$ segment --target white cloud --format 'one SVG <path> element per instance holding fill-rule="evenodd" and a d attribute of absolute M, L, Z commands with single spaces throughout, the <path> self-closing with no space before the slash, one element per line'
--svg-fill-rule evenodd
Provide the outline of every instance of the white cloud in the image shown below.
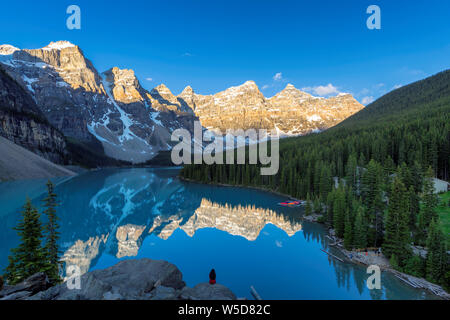
<path fill-rule="evenodd" d="M 192 53 L 186 52 L 181 56 L 187 57 L 191 57 L 194 55 Z"/>
<path fill-rule="evenodd" d="M 269 88 L 271 86 L 267 85 L 263 85 L 265 86 L 262 86 L 262 90 L 265 90 Z"/>
<path fill-rule="evenodd" d="M 153 81 L 153 78 L 147 77 L 149 78 L 144 79 L 147 81 Z"/>
<path fill-rule="evenodd" d="M 307 91 L 312 92 L 317 95 L 321 96 L 325 96 L 329 95 L 336 94 L 336 95 L 340 93 L 338 89 L 330 83 L 331 84 L 329 84 L 325 86 L 307 87 L 301 89 L 304 91 Z"/>
<path fill-rule="evenodd" d="M 278 73 L 276 73 L 273 78 L 273 80 L 278 81 L 282 80 L 282 73 L 280 72 Z"/>
<path fill-rule="evenodd" d="M 361 102 L 363 105 L 367 105 L 371 103 L 375 100 L 373 96 L 367 96 L 363 98 Z"/>
<path fill-rule="evenodd" d="M 404 85 L 398 84 L 397 84 L 393 86 L 393 89 L 397 89 L 402 87 Z"/>
<path fill-rule="evenodd" d="M 282 242 L 277 240 L 276 239 L 275 243 L 277 247 L 282 248 L 283 246 Z"/>

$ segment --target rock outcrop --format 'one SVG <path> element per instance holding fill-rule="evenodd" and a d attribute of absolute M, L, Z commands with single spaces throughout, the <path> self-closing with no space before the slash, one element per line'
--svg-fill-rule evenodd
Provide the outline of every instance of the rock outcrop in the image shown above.
<path fill-rule="evenodd" d="M 6 73 L 0 65 L 0 136 L 1 136 L 41 156 L 46 159 L 55 163 L 63 164 L 68 156 L 66 149 L 66 142 L 63 134 L 50 125 L 28 92 Z"/>
<path fill-rule="evenodd" d="M 147 259 L 125 260 L 112 267 L 102 270 L 96 270 L 83 275 L 81 279 L 80 289 L 69 289 L 67 282 L 45 290 L 48 286 L 48 280 L 44 274 L 38 274 L 28 279 L 23 283 L 16 286 L 7 286 L 0 293 L 0 299 L 9 300 L 216 300 L 220 299 L 233 300 L 237 297 L 227 288 L 219 284 L 213 285 L 202 283 L 193 288 L 188 288 L 182 278 L 182 274 L 175 265 L 168 262 Z"/>
<path fill-rule="evenodd" d="M 3 289 L 0 290 L 0 300 L 23 300 L 28 298 L 34 295 L 47 289 L 50 285 L 48 277 L 43 273 L 38 273 L 26 279 L 24 282 L 14 286 L 5 285 Z"/>

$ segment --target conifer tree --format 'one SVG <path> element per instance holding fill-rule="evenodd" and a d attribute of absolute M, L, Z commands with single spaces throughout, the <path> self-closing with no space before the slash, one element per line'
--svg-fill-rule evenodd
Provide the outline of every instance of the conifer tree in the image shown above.
<path fill-rule="evenodd" d="M 423 204 L 419 216 L 419 228 L 423 238 L 424 238 L 426 234 L 426 230 L 427 230 L 432 220 L 437 218 L 436 208 L 438 204 L 438 198 L 435 192 L 433 179 L 434 175 L 433 171 L 431 167 L 429 167 L 426 173 L 425 178 L 423 184 L 423 191 L 422 202 Z"/>
<path fill-rule="evenodd" d="M 312 214 L 312 207 L 309 193 L 308 192 L 307 197 L 305 209 L 305 215 L 308 216 Z"/>
<path fill-rule="evenodd" d="M 416 194 L 418 194 L 422 192 L 423 186 L 423 171 L 422 167 L 419 162 L 415 161 L 413 167 L 412 165 L 411 172 L 414 190 Z"/>
<path fill-rule="evenodd" d="M 313 208 L 314 213 L 319 214 L 321 213 L 321 199 L 318 197 L 316 197 L 313 204 L 314 207 Z"/>
<path fill-rule="evenodd" d="M 405 187 L 408 191 L 410 187 L 414 185 L 414 183 L 412 175 L 410 170 L 406 164 L 406 163 L 403 162 L 399 167 L 398 171 L 398 175 L 401 180 L 405 186 Z"/>
<path fill-rule="evenodd" d="M 365 248 L 367 245 L 367 225 L 364 213 L 364 209 L 361 205 L 357 210 L 355 221 L 354 234 L 354 246 L 357 248 Z"/>
<path fill-rule="evenodd" d="M 408 260 L 403 270 L 404 272 L 412 275 L 418 277 L 423 277 L 424 275 L 424 264 L 423 259 L 422 259 L 417 255 L 413 255 Z"/>
<path fill-rule="evenodd" d="M 409 226 L 411 230 L 415 230 L 416 229 L 416 225 L 418 218 L 420 210 L 420 198 L 415 191 L 413 186 L 410 186 L 408 191 L 409 205 Z"/>
<path fill-rule="evenodd" d="M 346 213 L 345 222 L 344 241 L 344 246 L 347 250 L 351 250 L 352 249 L 353 239 L 353 231 L 352 220 L 350 216 L 350 210 L 347 209 Z"/>
<path fill-rule="evenodd" d="M 394 173 L 396 169 L 395 164 L 390 156 L 388 155 L 384 163 L 384 168 L 387 173 L 390 174 Z"/>
<path fill-rule="evenodd" d="M 47 256 L 48 266 L 46 272 L 51 282 L 56 283 L 60 281 L 59 271 L 61 263 L 59 259 L 60 251 L 57 242 L 59 238 L 59 231 L 58 233 L 59 226 L 57 221 L 58 219 L 56 212 L 57 201 L 56 198 L 57 196 L 54 192 L 54 185 L 51 181 L 47 181 L 47 189 L 48 193 L 46 198 L 43 201 L 43 207 L 46 209 L 42 212 L 47 216 L 47 223 L 44 228 L 46 240 L 45 246 L 44 248 Z"/>
<path fill-rule="evenodd" d="M 443 279 L 446 269 L 447 261 L 445 243 L 445 239 L 442 232 L 439 228 L 439 223 L 434 219 L 432 219 L 429 229 L 428 233 L 428 237 L 426 243 L 428 251 L 426 261 L 426 277 L 429 281 L 433 282 L 438 283 Z"/>
<path fill-rule="evenodd" d="M 345 229 L 345 216 L 346 208 L 345 193 L 342 187 L 338 187 L 340 188 L 337 190 L 333 205 L 333 216 L 334 218 L 333 225 L 336 231 L 336 235 L 341 238 L 343 238 Z"/>
<path fill-rule="evenodd" d="M 336 191 L 334 188 L 328 195 L 327 198 L 327 221 L 332 227 L 333 223 L 333 207 Z"/>
<path fill-rule="evenodd" d="M 365 205 L 367 209 L 367 214 L 370 223 L 373 227 L 371 234 L 371 243 L 375 246 L 381 241 L 383 228 L 381 215 L 384 209 L 383 199 L 382 198 L 383 192 L 382 185 L 384 177 L 383 170 L 379 163 L 373 160 L 370 160 L 367 169 L 362 178 L 362 194 Z"/>
<path fill-rule="evenodd" d="M 331 171 L 329 167 L 325 165 L 322 168 L 321 172 L 320 183 L 320 195 L 321 199 L 327 199 L 328 194 L 331 190 L 333 186 L 333 181 Z"/>
<path fill-rule="evenodd" d="M 387 212 L 385 224 L 385 236 L 383 246 L 383 253 L 389 258 L 394 255 L 395 255 L 398 264 L 401 268 L 405 264 L 410 255 L 410 233 L 408 225 L 409 219 L 409 211 L 408 207 L 409 203 L 408 194 L 404 185 L 399 177 L 395 177 L 391 189 L 391 195 Z"/>
<path fill-rule="evenodd" d="M 354 192 L 356 192 L 356 186 L 358 181 L 357 168 L 357 159 L 356 154 L 351 154 L 347 162 L 346 169 L 346 178 L 347 186 Z"/>
<path fill-rule="evenodd" d="M 399 269 L 399 264 L 397 256 L 394 254 L 392 254 L 391 258 L 389 260 L 390 264 L 393 269 Z"/>
<path fill-rule="evenodd" d="M 30 199 L 27 198 L 26 202 L 23 208 L 22 214 L 22 218 L 14 229 L 18 234 L 20 239 L 20 243 L 18 247 L 11 250 L 12 255 L 9 256 L 9 263 L 5 275 L 7 280 L 10 285 L 14 285 L 23 281 L 29 277 L 39 272 L 46 272 L 46 256 L 44 251 L 41 246 L 41 242 L 43 237 L 42 230 L 42 226 L 40 220 L 40 215 L 37 210 L 32 204 Z"/>
<path fill-rule="evenodd" d="M 360 155 L 358 162 L 358 165 L 362 167 L 364 167 L 366 164 L 366 159 L 364 155 L 365 154 L 361 152 Z"/>

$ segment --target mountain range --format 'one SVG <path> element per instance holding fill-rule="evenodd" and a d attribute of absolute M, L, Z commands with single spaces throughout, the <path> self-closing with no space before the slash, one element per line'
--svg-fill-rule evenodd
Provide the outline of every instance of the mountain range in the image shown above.
<path fill-rule="evenodd" d="M 262 187 L 298 198 L 304 199 L 314 194 L 318 197 L 325 197 L 321 183 L 333 177 L 347 178 L 349 161 L 363 167 L 377 161 L 386 172 L 394 173 L 398 166 L 417 167 L 419 172 L 431 167 L 435 177 L 447 181 L 450 177 L 449 163 L 450 149 L 450 70 L 446 70 L 427 78 L 404 86 L 386 94 L 337 125 L 319 134 L 281 140 L 280 145 L 280 169 L 277 175 L 260 178 L 258 165 L 238 166 L 233 167 L 224 165 L 186 165 L 181 174 L 185 178 L 200 181 L 206 183 L 210 182 L 237 185 Z"/>
<path fill-rule="evenodd" d="M 105 158 L 137 163 L 146 162 L 162 152 L 171 150 L 173 143 L 169 140 L 173 131 L 181 127 L 193 132 L 194 121 L 199 120 L 204 128 L 224 132 L 228 129 L 260 129 L 277 130 L 281 136 L 303 135 L 327 129 L 336 125 L 364 108 L 348 93 L 329 98 L 315 97 L 299 90 L 290 84 L 272 98 L 265 98 L 254 81 L 249 81 L 213 95 L 199 95 L 189 86 L 176 96 L 163 84 L 149 91 L 142 87 L 133 70 L 114 68 L 99 72 L 78 46 L 66 41 L 57 41 L 39 49 L 19 49 L 10 45 L 0 45 L 0 69 L 4 69 L 0 76 L 13 78 L 31 98 L 26 98 L 22 104 L 27 113 L 38 115 L 51 129 L 54 140 L 36 143 L 46 146 L 48 150 L 39 154 L 56 163 L 74 162 L 68 155 L 67 149 L 81 148 L 86 151 L 75 160 L 85 157 L 89 154 L 98 154 Z M 16 127 L 7 129 L 5 124 L 13 121 L 2 121 L 1 135 L 11 139 L 9 132 L 21 127 L 16 120 Z M 60 137 L 66 137 L 68 146 L 64 146 L 65 140 Z M 17 88 L 21 95 L 26 94 Z"/>

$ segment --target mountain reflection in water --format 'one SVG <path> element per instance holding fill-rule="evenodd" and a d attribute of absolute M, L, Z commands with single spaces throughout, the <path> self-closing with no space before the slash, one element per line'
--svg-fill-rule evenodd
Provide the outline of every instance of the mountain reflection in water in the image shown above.
<path fill-rule="evenodd" d="M 105 179 L 105 186 L 89 199 L 88 209 L 83 211 L 89 213 L 84 220 L 83 227 L 91 219 L 90 225 L 96 225 L 95 232 L 91 232 L 86 240 L 85 227 L 79 230 L 79 239 L 64 252 L 63 261 L 68 265 L 76 265 L 80 267 L 83 273 L 89 270 L 92 262 L 105 250 L 118 258 L 135 257 L 146 236 L 152 234 L 167 241 L 177 228 L 183 231 L 192 238 L 199 229 L 212 228 L 224 231 L 232 235 L 241 236 L 250 241 L 256 240 L 263 228 L 270 223 L 292 236 L 302 229 L 300 222 L 268 208 L 257 207 L 253 204 L 223 204 L 201 197 L 200 192 L 191 192 L 186 188 L 186 184 L 174 179 L 171 171 L 162 173 L 146 172 L 137 176 L 131 175 L 127 172 L 115 174 Z M 74 237 L 77 230 L 70 228 Z"/>
<path fill-rule="evenodd" d="M 210 269 L 214 267 L 218 273 L 218 281 L 228 286 L 240 296 L 248 296 L 249 285 L 254 285 L 265 299 L 405 299 L 431 298 L 424 292 L 407 287 L 389 274 L 382 273 L 383 290 L 368 290 L 365 284 L 367 277 L 365 268 L 335 261 L 319 250 L 329 250 L 325 231 L 321 225 L 301 222 L 302 208 L 287 208 L 276 205 L 284 198 L 252 189 L 212 186 L 180 181 L 177 177 L 179 169 L 106 169 L 85 173 L 68 180 L 59 181 L 55 191 L 61 204 L 58 208 L 61 228 L 61 244 L 65 266 L 78 265 L 82 272 L 111 266 L 123 259 L 138 258 L 164 259 L 175 264 L 181 270 L 188 285 L 193 285 L 205 281 Z M 39 204 L 45 190 L 45 181 L 31 181 L 26 184 L 16 183 L 0 184 L 0 201 L 7 204 L 0 216 L 0 268 L 6 267 L 9 250 L 17 245 L 18 239 L 12 228 L 17 222 L 22 202 L 18 200 L 29 194 L 35 205 Z M 15 185 L 14 198 L 8 191 Z"/>

